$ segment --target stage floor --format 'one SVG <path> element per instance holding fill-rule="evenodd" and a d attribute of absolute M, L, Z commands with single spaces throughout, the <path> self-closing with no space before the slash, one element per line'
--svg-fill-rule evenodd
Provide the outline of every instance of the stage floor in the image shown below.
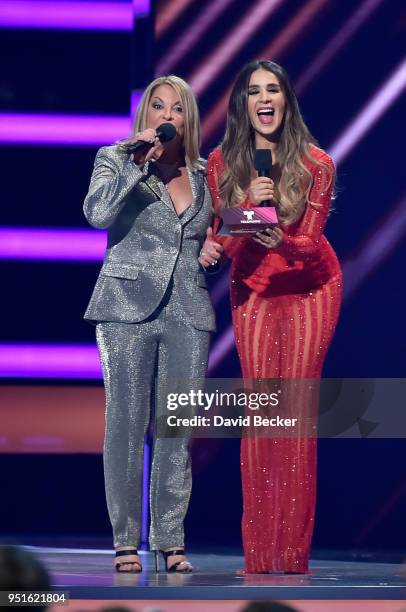
<path fill-rule="evenodd" d="M 144 571 L 140 574 L 120 574 L 114 571 L 112 550 L 26 546 L 41 559 L 50 573 L 53 587 L 68 591 L 71 599 L 124 600 L 244 600 L 276 599 L 282 600 L 405 600 L 406 567 L 399 563 L 387 563 L 352 561 L 313 560 L 310 565 L 310 575 L 237 575 L 237 571 L 243 567 L 243 557 L 230 554 L 188 554 L 195 572 L 188 574 L 155 573 L 152 553 L 140 551 Z"/>

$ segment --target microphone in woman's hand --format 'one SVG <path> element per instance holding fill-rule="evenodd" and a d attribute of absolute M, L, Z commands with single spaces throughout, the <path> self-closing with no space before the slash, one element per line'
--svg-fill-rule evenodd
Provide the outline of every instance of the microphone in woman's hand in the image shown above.
<path fill-rule="evenodd" d="M 162 143 L 167 142 L 171 140 L 175 137 L 176 133 L 176 129 L 173 124 L 169 123 L 162 123 L 156 130 L 156 136 Z M 153 147 L 155 143 L 151 143 L 143 140 L 139 140 L 133 144 L 127 146 L 127 153 L 136 153 L 142 151 L 146 151 Z"/>
<path fill-rule="evenodd" d="M 270 149 L 256 149 L 254 161 L 254 165 L 259 177 L 266 177 L 270 178 L 272 166 L 272 154 Z M 272 206 L 272 202 L 269 200 L 265 200 L 260 203 L 260 207 L 265 207 Z"/>

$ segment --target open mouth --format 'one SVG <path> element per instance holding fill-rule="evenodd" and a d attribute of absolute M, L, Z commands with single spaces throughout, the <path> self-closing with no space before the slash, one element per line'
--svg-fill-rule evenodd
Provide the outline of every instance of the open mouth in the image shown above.
<path fill-rule="evenodd" d="M 272 123 L 275 112 L 273 108 L 269 107 L 264 107 L 259 109 L 258 108 L 257 115 L 258 117 L 260 122 L 265 125 L 270 124 Z"/>

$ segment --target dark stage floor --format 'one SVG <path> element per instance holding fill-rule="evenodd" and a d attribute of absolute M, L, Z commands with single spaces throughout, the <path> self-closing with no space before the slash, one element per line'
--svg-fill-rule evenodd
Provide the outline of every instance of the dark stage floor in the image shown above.
<path fill-rule="evenodd" d="M 65 548 L 30 546 L 31 550 L 44 562 L 52 577 L 52 583 L 55 588 L 68 590 L 71 599 L 90 599 L 109 600 L 113 599 L 138 600 L 196 600 L 200 599 L 215 600 L 279 599 L 316 600 L 405 600 L 406 567 L 400 563 L 330 560 L 313 560 L 310 565 L 311 571 L 309 576 L 281 575 L 254 575 L 240 576 L 235 572 L 243 567 L 243 557 L 230 554 L 188 554 L 194 568 L 194 573 L 183 575 L 179 574 L 155 573 L 152 553 L 140 552 L 144 568 L 142 574 L 117 574 L 113 568 L 113 555 L 111 550 L 83 548 Z"/>

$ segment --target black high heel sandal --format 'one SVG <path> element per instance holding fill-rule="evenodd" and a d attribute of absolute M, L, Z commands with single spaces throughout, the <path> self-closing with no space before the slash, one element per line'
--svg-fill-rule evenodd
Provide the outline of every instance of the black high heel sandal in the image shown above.
<path fill-rule="evenodd" d="M 185 573 L 189 573 L 193 571 L 192 566 L 189 561 L 179 561 L 175 563 L 168 568 L 168 557 L 180 555 L 184 556 L 185 554 L 184 549 L 176 549 L 174 550 L 165 551 L 163 550 L 155 550 L 155 567 L 156 573 L 159 573 L 159 553 L 162 553 L 165 562 L 165 566 L 166 572 Z M 188 567 L 185 569 L 177 569 L 181 565 L 185 565 Z"/>
<path fill-rule="evenodd" d="M 141 561 L 137 560 L 116 560 L 114 563 L 116 571 L 119 573 L 141 573 L 142 569 Z M 116 550 L 115 555 L 116 559 L 119 557 L 131 557 L 138 556 L 138 549 L 128 549 L 126 550 Z M 124 565 L 135 565 L 139 567 L 129 570 L 121 570 L 120 567 Z"/>

